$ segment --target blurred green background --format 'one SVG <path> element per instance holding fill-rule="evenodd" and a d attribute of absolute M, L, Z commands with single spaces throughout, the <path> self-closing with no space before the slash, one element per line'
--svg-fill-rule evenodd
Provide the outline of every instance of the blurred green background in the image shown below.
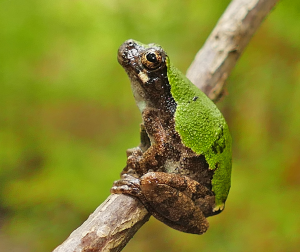
<path fill-rule="evenodd" d="M 218 0 L 213 1 L 195 0 L 186 1 L 86 0 L 69 1 L 65 0 L 42 1 L 1 0 L 0 5 L 0 251 L 50 251 L 66 239 L 73 229 L 80 225 L 108 195 L 113 181 L 117 179 L 126 161 L 125 149 L 138 145 L 140 116 L 132 96 L 128 78 L 115 59 L 120 43 L 132 37 L 145 43 L 155 42 L 161 44 L 167 51 L 175 65 L 185 72 L 212 29 L 230 1 Z M 232 187 L 224 213 L 209 219 L 211 225 L 207 233 L 201 236 L 186 234 L 171 229 L 152 218 L 139 231 L 123 251 L 299 251 L 300 243 L 300 133 L 300 1 L 280 1 L 267 18 L 250 43 L 227 82 L 229 95 L 218 104 L 227 119 L 234 141 Z"/>

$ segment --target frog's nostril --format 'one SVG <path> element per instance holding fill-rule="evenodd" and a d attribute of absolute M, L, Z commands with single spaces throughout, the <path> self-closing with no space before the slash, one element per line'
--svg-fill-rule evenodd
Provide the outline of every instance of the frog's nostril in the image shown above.
<path fill-rule="evenodd" d="M 127 48 L 129 49 L 133 49 L 131 48 L 135 47 L 136 44 L 133 40 L 129 39 L 131 40 L 127 40 L 127 43 L 125 42 L 127 44 Z"/>

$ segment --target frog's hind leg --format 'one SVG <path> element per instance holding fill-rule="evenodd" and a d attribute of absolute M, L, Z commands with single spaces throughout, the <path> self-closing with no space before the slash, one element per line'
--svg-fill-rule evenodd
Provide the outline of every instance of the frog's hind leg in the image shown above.
<path fill-rule="evenodd" d="M 206 195 L 209 192 L 197 182 L 179 174 L 171 174 L 160 172 L 150 172 L 141 177 L 140 182 L 140 186 L 144 199 L 141 199 L 150 213 L 156 218 L 173 228 L 184 232 L 198 234 L 203 234 L 208 229 L 209 224 L 200 208 L 194 202 L 193 198 Z"/>
<path fill-rule="evenodd" d="M 209 227 L 209 223 L 202 213 L 199 209 L 200 208 L 194 208 L 194 212 L 191 216 L 185 215 L 187 216 L 183 216 L 175 222 L 174 222 L 157 212 L 151 212 L 152 215 L 158 220 L 164 223 L 170 227 L 177 230 L 188 233 L 197 234 L 202 234 L 206 232 Z"/>

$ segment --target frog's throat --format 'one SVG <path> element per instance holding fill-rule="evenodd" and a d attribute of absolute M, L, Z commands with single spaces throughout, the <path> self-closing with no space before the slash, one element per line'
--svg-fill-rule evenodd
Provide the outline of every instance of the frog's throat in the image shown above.
<path fill-rule="evenodd" d="M 134 81 L 134 84 L 131 80 L 131 86 L 134 98 L 135 98 L 135 101 L 141 113 L 142 113 L 147 106 L 147 104 L 144 96 L 145 96 L 142 89 L 143 89 L 138 82 L 139 81 Z"/>

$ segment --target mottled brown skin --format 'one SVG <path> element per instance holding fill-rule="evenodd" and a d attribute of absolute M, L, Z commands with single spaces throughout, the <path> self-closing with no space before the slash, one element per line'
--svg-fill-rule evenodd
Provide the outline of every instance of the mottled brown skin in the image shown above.
<path fill-rule="evenodd" d="M 185 232 L 199 234 L 205 233 L 209 226 L 206 217 L 217 214 L 221 211 L 213 212 L 215 204 L 215 197 L 212 191 L 211 181 L 214 173 L 209 167 L 203 155 L 197 155 L 191 149 L 184 146 L 179 135 L 175 129 L 174 114 L 176 110 L 176 104 L 170 92 L 170 86 L 168 80 L 165 60 L 167 56 L 161 48 L 154 45 L 147 49 L 131 40 L 128 40 L 120 47 L 118 57 L 119 62 L 125 69 L 131 80 L 133 92 L 137 103 L 142 113 L 143 124 L 141 124 L 141 142 L 139 147 L 127 150 L 127 165 L 122 172 L 121 179 L 115 182 L 111 190 L 112 193 L 123 193 L 138 197 L 152 215 L 172 228 Z M 143 101 L 143 106 L 138 102 Z"/>

